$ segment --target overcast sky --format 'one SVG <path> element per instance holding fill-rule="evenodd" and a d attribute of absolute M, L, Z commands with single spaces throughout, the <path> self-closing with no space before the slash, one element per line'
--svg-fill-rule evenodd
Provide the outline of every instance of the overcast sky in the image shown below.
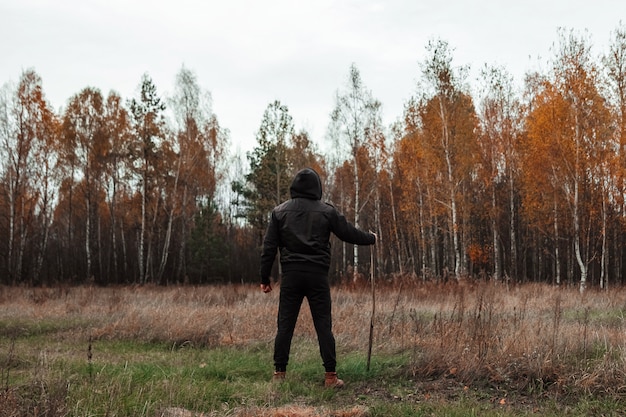
<path fill-rule="evenodd" d="M 158 93 L 165 98 L 173 89 L 176 75 L 183 65 L 194 72 L 201 87 L 212 94 L 214 111 L 222 127 L 230 129 L 232 144 L 245 152 L 255 145 L 255 135 L 267 105 L 277 99 L 287 106 L 298 130 L 304 129 L 322 146 L 336 91 L 345 88 L 350 65 L 356 64 L 365 85 L 382 104 L 384 121 L 389 124 L 401 116 L 404 103 L 416 90 L 420 62 L 425 58 L 425 46 L 430 39 L 443 38 L 453 49 L 453 66 L 469 65 L 475 72 L 487 63 L 504 66 L 519 81 L 527 70 L 539 69 L 551 55 L 550 48 L 558 40 L 557 29 L 562 28 L 588 34 L 595 55 L 605 52 L 612 33 L 626 17 L 626 0 L 526 0 L 522 1 L 474 0 L 425 1 L 421 0 L 313 0 L 218 0 L 0 0 L 0 85 L 8 81 L 17 82 L 23 70 L 32 68 L 42 77 L 44 93 L 57 111 L 73 96 L 87 86 L 99 88 L 104 95 L 115 89 L 124 99 L 135 97 L 143 73 L 148 73 L 156 84 Z"/>

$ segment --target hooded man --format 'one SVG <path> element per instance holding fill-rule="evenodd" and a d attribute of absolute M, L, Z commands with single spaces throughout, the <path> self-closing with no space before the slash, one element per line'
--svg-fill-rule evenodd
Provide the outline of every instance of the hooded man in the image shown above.
<path fill-rule="evenodd" d="M 318 340 L 320 352 L 325 370 L 325 386 L 339 388 L 345 383 L 337 377 L 335 340 L 332 331 L 331 304 L 330 287 L 328 277 L 331 256 L 330 239 L 331 232 L 345 242 L 360 245 L 373 245 L 377 239 L 375 234 L 362 231 L 354 227 L 335 207 L 322 201 L 322 187 L 319 175 L 312 168 L 305 168 L 297 173 L 290 187 L 290 199 L 274 208 L 271 214 L 271 218 L 264 238 L 260 269 L 261 281 L 261 290 L 266 293 L 272 291 L 270 276 L 277 251 L 280 251 L 280 262 L 282 270 L 276 335 L 274 349 L 274 364 L 275 368 L 273 379 L 279 381 L 285 378 L 292 338 L 302 302 L 305 296 L 309 305 Z"/>

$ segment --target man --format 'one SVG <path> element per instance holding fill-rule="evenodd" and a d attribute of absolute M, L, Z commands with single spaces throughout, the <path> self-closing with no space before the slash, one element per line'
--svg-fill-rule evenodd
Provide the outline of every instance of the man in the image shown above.
<path fill-rule="evenodd" d="M 334 234 L 340 239 L 349 243 L 361 245 L 373 245 L 377 235 L 359 230 L 349 223 L 343 215 L 331 205 L 321 201 L 322 191 L 320 177 L 313 169 L 305 168 L 297 173 L 290 187 L 291 199 L 274 208 L 264 239 L 260 270 L 261 280 L 261 290 L 266 293 L 272 291 L 270 276 L 276 253 L 280 250 L 280 262 L 282 270 L 277 324 L 278 326 L 274 348 L 274 380 L 279 381 L 285 378 L 293 334 L 303 299 L 307 298 L 318 339 L 320 352 L 325 370 L 325 387 L 341 388 L 345 383 L 337 377 L 335 342 L 332 330 L 330 287 L 328 277 L 330 262 L 330 233 Z"/>

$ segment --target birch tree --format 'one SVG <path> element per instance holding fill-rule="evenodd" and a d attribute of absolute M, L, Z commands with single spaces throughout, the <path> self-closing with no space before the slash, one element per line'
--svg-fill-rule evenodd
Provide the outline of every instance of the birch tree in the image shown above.
<path fill-rule="evenodd" d="M 172 162 L 166 171 L 168 176 L 168 185 L 164 207 L 166 213 L 167 221 L 157 278 L 163 282 L 165 269 L 168 260 L 172 238 L 174 220 L 178 221 L 179 227 L 176 231 L 179 243 L 176 274 L 178 279 L 185 277 L 186 247 L 194 217 L 198 210 L 208 212 L 207 208 L 212 207 L 217 183 L 223 174 L 223 160 L 228 138 L 221 129 L 212 109 L 212 101 L 211 94 L 200 87 L 195 73 L 184 67 L 177 73 L 174 94 L 170 101 L 170 108 L 174 115 L 174 127 L 173 142 L 165 145 L 170 158 L 164 158 Z"/>
<path fill-rule="evenodd" d="M 347 159 L 351 163 L 354 182 L 352 209 L 354 218 L 353 222 L 356 227 L 360 227 L 360 214 L 363 207 L 361 199 L 361 174 L 358 162 L 358 155 L 362 147 L 366 146 L 368 135 L 368 129 L 377 130 L 375 122 L 380 119 L 381 103 L 373 98 L 372 94 L 364 85 L 360 73 L 355 64 L 351 64 L 347 84 L 344 90 L 335 95 L 335 106 L 331 114 L 330 134 L 337 154 L 337 164 Z M 354 279 L 358 277 L 359 261 L 359 254 L 358 245 L 353 245 L 353 263 Z"/>
<path fill-rule="evenodd" d="M 126 255 L 119 259 L 118 236 L 122 239 L 122 255 L 126 254 L 124 239 L 126 231 L 123 221 L 124 216 L 118 213 L 121 194 L 128 195 L 129 189 L 128 181 L 131 171 L 129 166 L 131 137 L 130 126 L 130 115 L 123 105 L 121 96 L 112 91 L 107 97 L 104 109 L 104 123 L 105 135 L 109 144 L 109 151 L 105 158 L 106 167 L 105 172 L 105 187 L 107 191 L 107 198 L 111 222 L 110 228 L 112 260 L 113 264 L 112 270 L 115 277 L 119 274 L 124 277 L 128 272 L 128 265 Z"/>
<path fill-rule="evenodd" d="M 521 104 L 513 91 L 513 80 L 503 67 L 486 67 L 481 72 L 483 83 L 483 92 L 480 104 L 481 138 L 480 142 L 484 173 L 483 178 L 490 195 L 490 215 L 492 240 L 491 244 L 493 252 L 493 278 L 499 281 L 502 277 L 502 259 L 500 245 L 501 240 L 499 227 L 503 214 L 500 207 L 508 206 L 509 223 L 508 230 L 510 244 L 509 251 L 510 267 L 509 272 L 515 279 L 517 272 L 515 266 L 517 262 L 516 202 L 517 165 L 518 140 L 521 132 Z M 498 194 L 498 186 L 507 182 L 508 194 L 508 204 L 501 204 Z"/>
<path fill-rule="evenodd" d="M 610 165 L 615 179 L 615 189 L 613 195 L 618 205 L 616 219 L 622 222 L 626 214 L 626 27 L 623 23 L 613 31 L 608 52 L 604 55 L 602 60 L 606 74 L 608 98 L 610 109 L 611 107 L 615 128 L 614 136 L 615 158 L 615 163 Z M 624 234 L 614 231 L 613 250 L 616 255 L 622 253 Z M 613 256 L 613 273 L 617 278 L 623 270 L 622 256 Z M 608 282 L 603 282 L 604 288 L 608 288 Z"/>
<path fill-rule="evenodd" d="M 608 108 L 598 89 L 598 71 L 590 57 L 589 45 L 573 32 L 567 33 L 562 32 L 554 62 L 554 69 L 551 80 L 546 80 L 541 92 L 533 101 L 527 124 L 528 128 L 524 171 L 526 176 L 532 176 L 526 181 L 525 194 L 525 207 L 536 207 L 538 212 L 553 211 L 555 225 L 559 215 L 567 218 L 570 226 L 575 259 L 580 275 L 580 292 L 584 291 L 587 285 L 588 267 L 593 258 L 593 242 L 589 238 L 598 222 L 596 205 L 603 197 L 597 193 L 606 179 L 601 168 L 604 164 L 603 153 L 611 137 Z M 546 201 L 547 196 L 554 199 L 551 204 Z M 543 189 L 539 184 L 550 185 Z M 554 192 L 545 192 L 550 188 Z M 540 176 L 547 180 L 542 182 Z"/>
<path fill-rule="evenodd" d="M 75 164 L 77 168 L 75 181 L 80 185 L 80 192 L 85 205 L 84 217 L 82 221 L 84 226 L 84 245 L 86 265 L 86 273 L 85 280 L 90 280 L 94 278 L 93 264 L 93 246 L 94 222 L 97 217 L 96 208 L 102 179 L 104 155 L 108 152 L 104 127 L 104 115 L 103 98 L 98 89 L 86 88 L 71 98 L 64 116 L 63 127 L 64 143 L 66 147 L 66 154 Z"/>
<path fill-rule="evenodd" d="M 44 172 L 37 173 L 46 154 L 41 152 L 51 140 L 55 128 L 52 125 L 55 118 L 44 96 L 41 79 L 35 71 L 29 70 L 23 73 L 17 86 L 13 88 L 8 84 L 3 87 L 0 99 L 0 141 L 4 182 L 4 197 L 8 207 L 8 228 L 6 262 L 7 268 L 7 283 L 15 284 L 23 280 L 24 257 L 30 235 L 32 231 L 31 224 L 36 213 L 37 205 L 42 203 L 39 199 L 40 186 L 44 187 L 43 191 L 48 192 L 43 198 L 51 198 L 52 189 L 44 189 L 49 184 L 47 175 L 45 184 L 38 184 L 35 179 Z M 50 206 L 46 205 L 43 215 L 48 223 Z M 45 250 L 45 242 L 42 241 L 41 250 Z"/>
<path fill-rule="evenodd" d="M 463 260 L 464 250 L 461 239 L 461 211 L 463 207 L 459 205 L 461 198 L 468 195 L 465 188 L 469 186 L 470 175 L 475 168 L 473 159 L 477 153 L 477 143 L 475 134 L 478 123 L 470 95 L 463 91 L 463 81 L 465 77 L 465 68 L 455 70 L 451 65 L 452 55 L 446 41 L 438 40 L 426 45 L 429 55 L 422 64 L 422 76 L 427 96 L 421 111 L 422 128 L 425 136 L 425 140 L 432 151 L 431 157 L 437 158 L 443 170 L 440 174 L 445 178 L 443 193 L 439 201 L 446 206 L 450 214 L 450 222 L 449 231 L 452 243 L 451 248 L 454 275 L 457 280 L 466 272 Z"/>

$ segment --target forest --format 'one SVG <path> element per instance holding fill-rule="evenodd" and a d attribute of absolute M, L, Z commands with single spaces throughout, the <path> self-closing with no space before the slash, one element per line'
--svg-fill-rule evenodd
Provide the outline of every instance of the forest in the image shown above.
<path fill-rule="evenodd" d="M 42 79 L 33 68 L 23 71 L 16 83 L 4 83 L 0 95 L 0 284 L 32 286 L 65 285 L 182 284 L 257 283 L 261 242 L 272 208 L 289 197 L 289 186 L 295 172 L 308 165 L 321 174 L 325 200 L 337 207 L 357 227 L 377 233 L 378 241 L 374 247 L 358 247 L 333 240 L 332 282 L 357 284 L 375 274 L 379 279 L 441 281 L 476 279 L 514 283 L 535 282 L 607 289 L 626 281 L 626 25 L 612 31 L 608 50 L 596 57 L 588 37 L 573 30 L 559 30 L 546 72 L 527 72 L 519 88 L 505 67 L 485 65 L 476 79 L 469 79 L 468 67 L 453 65 L 454 49 L 443 39 L 428 41 L 414 90 L 394 124 L 382 125 L 382 106 L 361 76 L 356 63 L 348 69 L 345 85 L 338 86 L 326 136 L 331 150 L 324 154 L 306 131 L 295 126 L 286 102 L 272 101 L 263 113 L 253 149 L 244 155 L 233 154 L 230 133 L 213 111 L 210 91 L 201 86 L 197 73 L 183 66 L 177 74 L 171 96 L 162 96 L 147 72 L 140 78 L 136 98 L 87 87 L 68 98 L 63 110 L 55 111 L 46 98 Z"/>

